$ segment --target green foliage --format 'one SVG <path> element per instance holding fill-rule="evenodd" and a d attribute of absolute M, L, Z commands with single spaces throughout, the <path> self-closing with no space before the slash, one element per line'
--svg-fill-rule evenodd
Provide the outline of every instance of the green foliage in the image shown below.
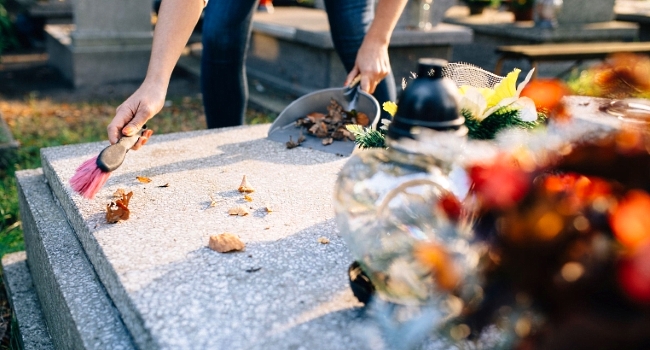
<path fill-rule="evenodd" d="M 588 70 L 581 71 L 578 75 L 573 74 L 568 78 L 566 83 L 570 90 L 571 90 L 572 94 L 586 96 L 602 96 L 603 92 L 595 82 L 595 72 Z"/>
<path fill-rule="evenodd" d="M 495 138 L 496 134 L 508 128 L 516 127 L 522 129 L 533 129 L 546 123 L 546 116 L 542 113 L 538 113 L 538 120 L 531 122 L 522 121 L 518 116 L 519 110 L 507 107 L 503 107 L 492 114 L 480 122 L 473 118 L 467 110 L 460 111 L 465 118 L 465 125 L 468 129 L 468 136 L 470 139 L 485 140 L 490 140 Z M 377 130 L 354 125 L 347 128 L 355 135 L 355 142 L 361 149 L 370 148 L 385 148 L 385 132 L 383 129 Z"/>
<path fill-rule="evenodd" d="M 468 137 L 471 139 L 488 140 L 492 139 L 501 131 L 508 128 L 515 127 L 523 129 L 532 129 L 545 123 L 546 118 L 543 114 L 539 113 L 537 121 L 529 122 L 523 121 L 518 118 L 518 110 L 506 107 L 503 107 L 490 115 L 480 122 L 470 116 L 472 115 L 467 110 L 463 110 L 462 113 L 465 118 L 465 124 L 468 129 Z"/>
<path fill-rule="evenodd" d="M 24 250 L 24 246 L 22 238 L 22 230 L 20 226 L 19 213 L 16 185 L 12 170 L 8 172 L 4 171 L 0 172 L 0 257 L 7 253 Z"/>
<path fill-rule="evenodd" d="M 510 4 L 510 8 L 513 10 L 529 9 L 533 7 L 535 3 L 535 0 L 511 0 Z"/>
<path fill-rule="evenodd" d="M 499 6 L 501 1 L 499 0 L 465 0 L 463 1 L 469 5 L 473 5 L 497 7 Z"/>
<path fill-rule="evenodd" d="M 370 128 L 364 128 L 360 126 L 356 125 L 348 126 L 348 130 L 354 134 L 355 138 L 355 142 L 359 147 L 363 149 L 374 148 L 382 148 L 386 147 L 385 142 L 385 132 L 382 128 L 378 130 Z"/>
<path fill-rule="evenodd" d="M 5 49 L 12 47 L 17 46 L 17 40 L 13 31 L 13 24 L 11 20 L 10 16 L 4 5 L 5 0 L 0 0 L 0 57 Z"/>

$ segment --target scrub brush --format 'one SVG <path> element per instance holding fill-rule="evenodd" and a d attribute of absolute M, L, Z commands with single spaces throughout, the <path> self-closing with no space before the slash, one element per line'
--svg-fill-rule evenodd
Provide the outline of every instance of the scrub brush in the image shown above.
<path fill-rule="evenodd" d="M 116 170 L 123 162 L 127 153 L 136 143 L 141 136 L 148 138 L 154 131 L 148 130 L 145 124 L 140 131 L 131 136 L 124 136 L 116 143 L 107 147 L 100 152 L 99 155 L 88 160 L 83 163 L 77 168 L 76 172 L 70 180 L 70 184 L 73 190 L 80 194 L 87 199 L 93 199 L 109 178 L 112 171 Z"/>

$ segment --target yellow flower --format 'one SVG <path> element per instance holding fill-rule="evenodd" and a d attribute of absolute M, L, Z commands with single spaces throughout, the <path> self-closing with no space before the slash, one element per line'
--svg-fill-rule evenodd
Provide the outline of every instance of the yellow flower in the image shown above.
<path fill-rule="evenodd" d="M 517 87 L 516 83 L 521 70 L 516 68 L 512 72 L 508 73 L 506 77 L 501 81 L 495 85 L 494 89 L 494 93 L 490 96 L 486 97 L 488 108 L 494 107 L 500 102 L 505 99 L 515 97 L 517 93 Z"/>
<path fill-rule="evenodd" d="M 519 69 L 515 69 L 495 85 L 494 89 L 484 88 L 477 88 L 470 86 L 461 86 L 459 90 L 462 97 L 459 108 L 462 110 L 467 110 L 473 118 L 479 121 L 483 120 L 497 110 L 505 106 L 511 106 L 520 110 L 519 119 L 526 121 L 534 121 L 537 117 L 535 106 L 531 99 L 525 98 L 520 98 L 521 91 L 530 80 L 534 69 L 529 72 L 525 80 L 517 86 L 516 84 L 520 71 Z"/>
<path fill-rule="evenodd" d="M 395 115 L 397 111 L 397 106 L 394 102 L 390 101 L 385 101 L 382 106 L 384 111 L 388 112 L 391 116 L 395 116 Z"/>
<path fill-rule="evenodd" d="M 493 89 L 487 88 L 476 88 L 468 85 L 464 85 L 459 88 L 460 95 L 462 96 L 466 95 L 469 91 L 469 93 L 475 93 L 478 91 L 483 97 L 486 101 L 492 97 L 490 96 L 493 96 L 495 92 Z"/>

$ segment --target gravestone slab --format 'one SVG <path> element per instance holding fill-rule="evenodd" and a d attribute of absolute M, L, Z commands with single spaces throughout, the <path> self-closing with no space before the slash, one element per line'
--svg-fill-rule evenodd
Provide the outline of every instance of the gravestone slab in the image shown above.
<path fill-rule="evenodd" d="M 268 125 L 155 136 L 143 150 L 129 152 L 123 165 L 115 171 L 94 200 L 87 200 L 71 192 L 68 181 L 79 164 L 98 153 L 107 144 L 95 143 L 42 149 L 44 173 L 95 270 L 119 311 L 137 346 L 149 349 L 198 349 L 227 347 L 231 349 L 285 349 L 289 348 L 362 349 L 365 345 L 356 331 L 360 317 L 359 305 L 348 287 L 347 268 L 351 259 L 342 239 L 338 236 L 333 218 L 332 191 L 338 170 L 348 158 L 302 148 L 287 150 L 284 144 L 265 139 Z M 132 192 L 130 220 L 107 225 L 104 210 L 118 187 Z M 245 252 L 221 254 L 207 248 L 209 236 L 226 232 L 237 234 L 247 245 Z M 248 203 L 237 190 L 244 174 L 255 189 Z M 228 208 L 243 204 L 251 208 L 251 215 L 239 217 L 227 215 Z M 136 176 L 148 177 L 153 181 L 146 184 L 137 181 Z M 329 238 L 329 244 L 319 244 L 319 237 Z"/>
<path fill-rule="evenodd" d="M 494 70 L 499 57 L 495 52 L 497 47 L 507 45 L 522 45 L 552 43 L 589 42 L 607 42 L 634 41 L 638 34 L 638 28 L 636 24 L 617 21 L 612 21 L 592 23 L 577 23 L 570 25 L 562 25 L 555 28 L 544 28 L 536 27 L 533 21 L 514 22 L 514 13 L 487 9 L 480 15 L 474 15 L 470 16 L 467 8 L 462 6 L 454 6 L 447 13 L 444 22 L 469 27 L 474 33 L 474 41 L 470 44 L 463 44 L 455 45 L 452 60 L 470 63 L 490 71 Z M 555 76 L 568 70 L 575 63 L 574 62 L 548 63 L 540 66 L 538 74 L 542 76 Z M 518 61 L 513 60 L 505 63 L 503 72 L 508 72 L 515 68 L 526 70 L 531 69 L 529 64 L 526 60 Z"/>
<path fill-rule="evenodd" d="M 611 21 L 615 18 L 614 11 L 614 7 L 616 0 L 563 0 L 561 8 L 557 16 L 557 20 L 560 25 L 573 25 L 579 23 L 585 23 L 606 22 Z"/>
<path fill-rule="evenodd" d="M 53 24 L 45 26 L 47 51 L 50 56 L 50 64 L 55 67 L 76 87 L 90 86 L 125 81 L 139 81 L 144 78 L 148 64 L 152 44 L 151 3 L 146 1 L 135 1 L 121 0 L 113 1 L 91 0 L 77 0 L 72 3 L 74 24 Z"/>
<path fill-rule="evenodd" d="M 57 349 L 129 350 L 134 348 L 130 335 L 121 321 L 119 314 L 97 277 L 63 212 L 54 199 L 41 170 L 35 169 L 16 172 L 25 244 L 29 266 L 43 314 L 53 341 Z"/>
<path fill-rule="evenodd" d="M 332 192 L 337 173 L 348 158 L 300 147 L 288 151 L 282 143 L 266 140 L 268 124 L 154 136 L 145 148 L 129 153 L 123 165 L 115 171 L 94 200 L 87 200 L 71 192 L 68 181 L 79 164 L 98 153 L 107 143 L 90 143 L 42 149 L 43 170 L 51 189 L 101 282 L 117 308 L 137 347 L 149 349 L 196 349 L 217 348 L 240 349 L 370 349 L 368 334 L 378 334 L 377 322 L 367 316 L 349 290 L 346 271 L 351 258 L 333 223 Z M 570 99 L 570 112 L 578 117 L 570 130 L 555 130 L 561 138 L 580 137 L 609 130 L 621 121 L 599 110 L 599 102 L 590 98 L 579 97 Z M 130 203 L 131 218 L 116 224 L 106 224 L 105 209 L 119 187 L 134 193 Z M 207 248 L 209 236 L 225 232 L 236 234 L 248 245 L 244 252 L 221 254 Z M 244 174 L 256 191 L 248 202 L 237 189 Z M 229 216 L 227 211 L 238 204 L 252 208 L 248 216 Z M 426 349 L 448 348 L 432 339 Z M 138 176 L 152 179 L 147 183 L 137 181 Z M 319 243 L 321 236 L 330 239 L 328 244 Z"/>

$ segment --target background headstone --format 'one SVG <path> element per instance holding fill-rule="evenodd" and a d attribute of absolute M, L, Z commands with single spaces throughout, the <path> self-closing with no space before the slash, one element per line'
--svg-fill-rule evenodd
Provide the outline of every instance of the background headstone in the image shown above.
<path fill-rule="evenodd" d="M 152 42 L 152 26 L 151 22 L 152 2 L 145 0 L 78 0 L 73 3 L 74 25 L 50 25 L 46 26 L 48 52 L 50 56 L 50 63 L 61 71 L 64 77 L 70 80 L 76 88 L 77 87 L 117 82 L 142 80 L 146 73 Z"/>

